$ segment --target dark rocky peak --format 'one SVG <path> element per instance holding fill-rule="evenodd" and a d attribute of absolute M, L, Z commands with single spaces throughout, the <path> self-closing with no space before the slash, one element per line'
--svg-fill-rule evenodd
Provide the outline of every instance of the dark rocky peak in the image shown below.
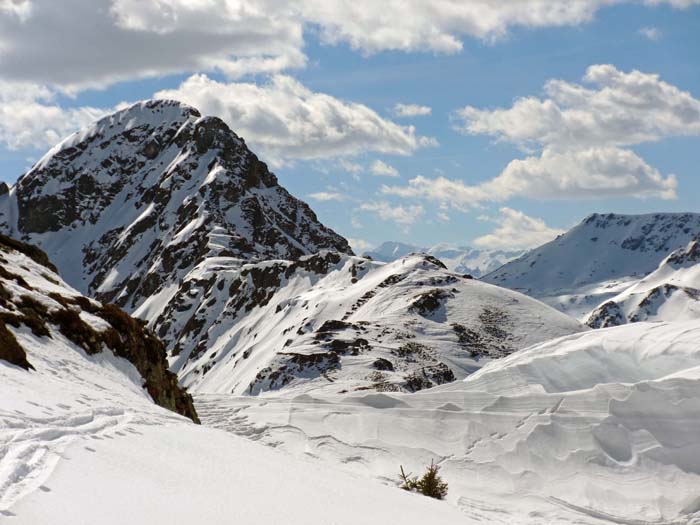
<path fill-rule="evenodd" d="M 108 302 L 114 302 L 132 312 L 170 286 L 181 283 L 185 275 L 208 257 L 228 256 L 251 262 L 272 259 L 295 259 L 325 249 L 352 254 L 347 241 L 320 223 L 311 209 L 280 186 L 268 168 L 220 118 L 203 116 L 195 109 L 175 101 L 161 100 L 138 103 L 104 118 L 53 147 L 13 188 L 8 198 L 0 198 L 0 230 L 44 247 L 69 283 L 86 293 Z"/>
<path fill-rule="evenodd" d="M 696 240 L 692 240 L 686 248 L 677 250 L 670 255 L 666 262 L 676 268 L 692 266 L 700 263 L 700 241 Z"/>

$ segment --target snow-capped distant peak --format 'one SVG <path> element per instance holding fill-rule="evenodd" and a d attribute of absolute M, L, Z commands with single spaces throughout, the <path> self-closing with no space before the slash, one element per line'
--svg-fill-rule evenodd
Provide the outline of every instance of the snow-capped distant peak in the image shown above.
<path fill-rule="evenodd" d="M 700 319 L 700 243 L 694 239 L 684 248 L 675 251 L 663 260 L 655 271 L 640 280 L 621 293 L 597 307 L 590 315 L 586 322 L 591 327 L 598 328 L 642 321 L 675 321 Z"/>
<path fill-rule="evenodd" d="M 522 291 L 578 318 L 585 319 L 593 308 L 613 297 L 656 269 L 663 259 L 672 251 L 684 247 L 700 233 L 700 214 L 688 213 L 658 213 L 641 215 L 597 214 L 590 215 L 579 224 L 553 241 L 533 250 L 484 277 L 487 282 Z"/>
<path fill-rule="evenodd" d="M 427 248 L 398 242 L 389 241 L 382 244 L 376 249 L 364 254 L 375 260 L 387 262 L 393 261 L 412 253 L 426 253 L 435 257 L 443 262 L 449 270 L 458 273 L 468 274 L 476 278 L 480 277 L 498 268 L 507 262 L 516 258 L 523 254 L 523 250 L 483 250 L 447 243 L 440 243 Z"/>
<path fill-rule="evenodd" d="M 414 253 L 426 252 L 425 249 L 414 245 L 393 241 L 386 241 L 376 248 L 370 251 L 364 253 L 364 255 L 370 257 L 376 261 L 389 262 Z"/>

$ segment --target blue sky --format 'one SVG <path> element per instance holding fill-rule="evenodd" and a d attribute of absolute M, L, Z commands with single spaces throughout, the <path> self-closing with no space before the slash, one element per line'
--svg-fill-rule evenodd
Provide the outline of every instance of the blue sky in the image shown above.
<path fill-rule="evenodd" d="M 353 241 L 359 250 L 391 239 L 422 245 L 449 242 L 493 248 L 528 247 L 545 241 L 592 212 L 699 211 L 700 71 L 700 3 L 693 0 L 671 0 L 652 6 L 638 1 L 608 6 L 593 0 L 587 12 L 552 21 L 517 12 L 496 13 L 505 20 L 496 27 L 480 26 L 482 15 L 477 9 L 454 22 L 416 7 L 414 27 L 393 26 L 393 20 L 360 20 L 348 27 L 343 5 L 318 13 L 313 1 L 269 23 L 276 43 L 240 44 L 246 21 L 232 20 L 180 0 L 165 0 L 143 11 L 130 0 L 100 0 L 108 8 L 98 12 L 74 0 L 65 3 L 143 36 L 148 46 L 138 67 L 130 68 L 130 56 L 94 33 L 72 42 L 68 25 L 46 40 L 46 66 L 22 67 L 22 37 L 40 36 L 42 8 L 48 13 L 47 0 L 0 0 L 0 115 L 6 124 L 0 128 L 0 178 L 12 184 L 56 139 L 121 103 L 170 94 L 225 118 L 274 169 L 283 186 L 310 203 L 322 221 Z M 166 57 L 159 47 L 174 44 L 159 40 L 186 34 L 191 48 L 211 41 L 212 35 L 200 29 L 210 15 L 221 22 L 230 41 L 192 57 Z M 414 36 L 424 28 L 436 28 L 462 45 L 460 49 L 443 49 L 444 37 Z M 409 104 L 430 108 L 430 115 L 398 116 L 396 104 Z M 240 56 L 259 61 L 279 59 L 273 66 L 237 62 Z M 290 107 L 270 116 L 266 111 L 271 101 Z M 273 116 L 287 127 L 278 138 L 270 120 Z M 100 56 L 80 55 L 93 39 Z M 521 97 L 537 97 L 534 108 L 517 105 Z M 53 49 L 58 45 L 79 50 L 66 57 Z M 111 78 L 110 59 L 122 69 Z M 553 79 L 564 81 L 554 89 L 544 87 Z M 187 80 L 196 73 L 203 75 L 198 83 Z M 36 63 L 45 56 L 38 44 Z M 279 39 L 281 26 L 291 29 Z M 48 93 L 31 95 L 39 87 Z"/>

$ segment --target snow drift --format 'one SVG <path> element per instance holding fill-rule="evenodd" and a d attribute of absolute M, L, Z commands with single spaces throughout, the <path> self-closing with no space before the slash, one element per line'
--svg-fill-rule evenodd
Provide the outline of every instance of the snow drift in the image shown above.
<path fill-rule="evenodd" d="M 639 323 L 566 336 L 534 346 L 491 363 L 463 381 L 412 394 L 384 393 L 342 397 L 309 393 L 289 400 L 267 396 L 259 399 L 196 395 L 196 403 L 204 421 L 302 456 L 311 455 L 355 473 L 386 480 L 394 479 L 398 463 L 416 472 L 432 459 L 438 460 L 451 489 L 447 499 L 470 516 L 483 522 L 528 524 L 555 523 L 647 523 L 681 524 L 700 523 L 700 437 L 700 324 L 696 321 L 681 323 Z"/>

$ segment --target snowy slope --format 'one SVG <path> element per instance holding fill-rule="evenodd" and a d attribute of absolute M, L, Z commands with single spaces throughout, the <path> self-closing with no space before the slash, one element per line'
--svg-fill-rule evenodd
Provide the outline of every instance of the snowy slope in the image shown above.
<path fill-rule="evenodd" d="M 598 328 L 640 321 L 678 321 L 700 319 L 700 242 L 692 241 L 687 247 L 677 250 L 664 259 L 656 270 L 610 300 L 602 304 L 592 312 L 586 322 L 591 327 Z"/>
<path fill-rule="evenodd" d="M 259 398 L 196 394 L 195 403 L 204 422 L 305 457 L 316 457 L 322 462 L 353 473 L 382 480 L 395 479 L 397 463 L 416 473 L 432 459 L 438 461 L 450 489 L 447 500 L 481 523 L 526 524 L 700 524 L 700 461 L 700 322 L 671 323 L 643 323 L 585 332 L 545 342 L 491 363 L 463 381 L 412 394 L 377 393 L 342 396 L 311 392 L 294 398 Z"/>
<path fill-rule="evenodd" d="M 39 487 L 9 507 L 0 507 L 0 520 L 17 525 L 74 525 L 79 524 L 120 525 L 278 524 L 293 525 L 349 525 L 399 522 L 407 525 L 476 523 L 448 504 L 344 473 L 301 459 L 296 459 L 221 431 L 163 419 L 162 414 L 143 413 L 137 416 L 127 412 L 124 419 L 99 430 L 67 427 L 74 435 L 62 450 L 52 471 L 41 478 Z M 33 444 L 53 451 L 56 442 L 35 440 Z M 58 433 L 53 427 L 39 423 L 34 430 L 37 434 L 42 428 Z"/>
<path fill-rule="evenodd" d="M 672 251 L 684 247 L 700 233 L 700 214 L 659 213 L 643 215 L 592 214 L 581 223 L 556 239 L 530 252 L 483 277 L 484 281 L 523 292 L 539 299 L 579 319 L 585 319 L 592 309 L 621 292 L 656 269 L 663 259 Z"/>
<path fill-rule="evenodd" d="M 55 146 L 0 199 L 0 230 L 37 245 L 47 252 L 68 283 L 84 293 L 134 312 L 149 296 L 160 293 L 166 303 L 184 275 L 207 257 L 225 256 L 256 260 L 275 258 L 293 259 L 325 248 L 352 253 L 345 239 L 320 224 L 312 210 L 280 187 L 275 176 L 219 118 L 202 116 L 197 110 L 173 100 L 141 102 L 104 118 Z"/>
<path fill-rule="evenodd" d="M 412 253 L 426 253 L 433 256 L 443 262 L 448 269 L 456 273 L 469 274 L 477 278 L 495 270 L 504 264 L 522 255 L 524 251 L 518 250 L 509 251 L 499 250 L 483 250 L 443 243 L 438 244 L 431 247 L 420 247 L 398 242 L 387 241 L 372 251 L 364 253 L 374 260 L 388 262 L 394 261 Z"/>
<path fill-rule="evenodd" d="M 55 384 L 69 392 L 73 386 L 58 378 L 52 368 L 53 364 L 69 373 L 72 368 L 91 367 L 99 374 L 104 367 L 104 374 L 109 380 L 127 384 L 140 397 L 197 420 L 191 397 L 178 386 L 177 377 L 169 371 L 164 346 L 137 321 L 112 305 L 104 305 L 83 296 L 63 282 L 44 253 L 33 247 L 0 235 L 0 366 L 8 371 L 10 385 L 33 385 L 40 389 L 43 382 L 59 381 Z M 104 390 L 105 386 L 94 384 L 94 388 Z"/>
<path fill-rule="evenodd" d="M 111 329 L 108 322 L 87 310 L 92 303 L 64 284 L 47 266 L 1 245 L 0 288 L 2 324 L 23 349 L 32 368 L 25 369 L 0 359 L 0 522 L 19 525 L 132 524 L 136 525 L 254 523 L 312 525 L 402 522 L 410 524 L 439 523 L 444 525 L 462 522 L 465 516 L 449 505 L 346 474 L 285 455 L 218 430 L 198 426 L 178 414 L 157 406 L 142 386 L 143 378 L 135 366 L 108 349 L 90 355 L 75 340 L 76 330 L 67 334 L 47 320 L 46 335 L 37 335 L 24 323 L 12 327 L 9 316 L 35 315 L 31 328 L 40 329 L 35 316 L 43 304 L 52 312 L 60 312 L 65 301 L 79 316 L 101 334 Z M 4 333 L 0 353 L 6 351 L 7 337 Z"/>
<path fill-rule="evenodd" d="M 438 260 L 426 255 L 413 255 L 388 264 L 330 252 L 323 252 L 294 261 L 269 261 L 252 264 L 229 258 L 210 258 L 185 277 L 184 284 L 156 323 L 161 328 L 159 335 L 172 343 L 172 369 L 178 372 L 183 384 L 197 392 L 251 394 L 269 391 L 318 391 L 393 390 L 414 391 L 462 378 L 495 357 L 501 357 L 536 342 L 583 330 L 582 324 L 527 296 L 451 273 Z"/>

